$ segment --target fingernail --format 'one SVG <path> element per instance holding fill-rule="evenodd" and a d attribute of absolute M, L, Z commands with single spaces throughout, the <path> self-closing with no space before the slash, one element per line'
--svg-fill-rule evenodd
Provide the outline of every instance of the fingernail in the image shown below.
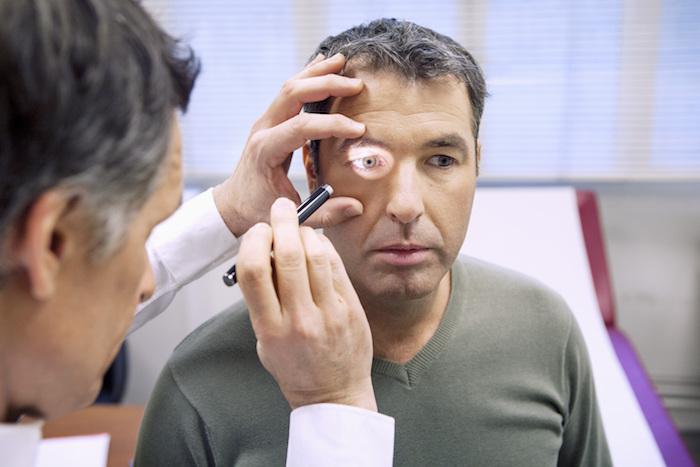
<path fill-rule="evenodd" d="M 354 217 L 362 214 L 363 212 L 363 206 L 361 205 L 351 205 L 344 210 L 343 213 L 345 217 Z"/>
<path fill-rule="evenodd" d="M 365 125 L 362 123 L 357 122 L 353 122 L 356 131 L 360 132 L 364 132 L 365 130 Z"/>

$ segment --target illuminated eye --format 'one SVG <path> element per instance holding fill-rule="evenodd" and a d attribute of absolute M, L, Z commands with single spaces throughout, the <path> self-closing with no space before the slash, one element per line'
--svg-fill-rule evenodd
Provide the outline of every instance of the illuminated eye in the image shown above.
<path fill-rule="evenodd" d="M 382 160 L 377 156 L 365 156 L 367 157 L 358 158 L 351 161 L 352 166 L 356 169 L 361 170 L 370 170 L 376 167 L 384 165 Z"/>

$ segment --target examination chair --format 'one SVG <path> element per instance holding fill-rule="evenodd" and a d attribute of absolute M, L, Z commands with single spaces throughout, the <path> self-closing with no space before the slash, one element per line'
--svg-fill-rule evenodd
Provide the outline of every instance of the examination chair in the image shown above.
<path fill-rule="evenodd" d="M 462 253 L 477 257 L 517 270 L 534 277 L 558 291 L 570 306 L 582 331 L 590 355 L 601 414 L 614 464 L 618 466 L 694 466 L 693 461 L 654 388 L 633 347 L 620 330 L 616 328 L 614 301 L 595 193 L 565 188 L 478 188 L 469 229 Z"/>

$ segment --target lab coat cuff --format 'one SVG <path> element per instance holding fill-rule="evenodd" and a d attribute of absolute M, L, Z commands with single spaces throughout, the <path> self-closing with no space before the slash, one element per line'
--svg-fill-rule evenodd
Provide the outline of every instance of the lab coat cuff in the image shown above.
<path fill-rule="evenodd" d="M 287 467 L 310 466 L 328 466 L 331 459 L 334 466 L 352 466 L 387 467 L 392 465 L 394 444 L 394 418 L 379 413 L 347 405 L 329 404 L 315 404 L 298 408 L 292 411 L 290 418 L 290 429 L 287 459 Z"/>
<path fill-rule="evenodd" d="M 172 216 L 154 229 L 149 242 L 154 248 L 154 253 L 179 287 L 194 280 L 222 263 L 236 254 L 238 250 L 239 241 L 229 230 L 215 205 L 213 194 L 213 189 L 209 189 L 184 203 Z"/>

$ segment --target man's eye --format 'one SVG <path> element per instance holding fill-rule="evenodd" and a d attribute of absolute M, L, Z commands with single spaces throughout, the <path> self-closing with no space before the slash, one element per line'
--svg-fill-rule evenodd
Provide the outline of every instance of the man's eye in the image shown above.
<path fill-rule="evenodd" d="M 428 160 L 428 164 L 441 168 L 446 168 L 450 167 L 456 163 L 456 160 L 452 157 L 444 155 L 437 155 L 432 157 Z"/>
<path fill-rule="evenodd" d="M 358 158 L 350 161 L 353 167 L 358 170 L 369 170 L 385 165 L 384 161 L 378 156 L 365 156 L 367 157 Z"/>

